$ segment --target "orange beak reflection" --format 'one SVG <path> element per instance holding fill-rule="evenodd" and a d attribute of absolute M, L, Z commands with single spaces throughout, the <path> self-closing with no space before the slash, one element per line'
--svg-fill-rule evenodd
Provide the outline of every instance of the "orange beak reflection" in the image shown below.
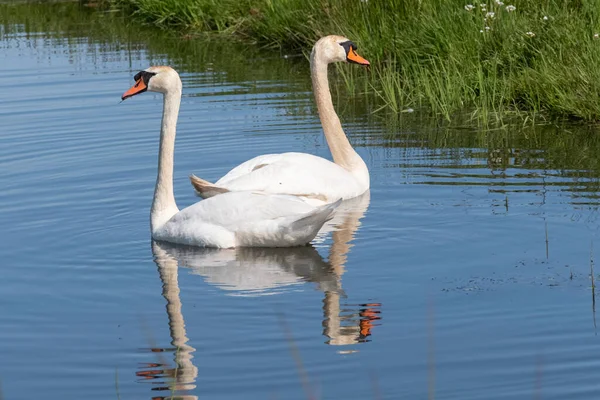
<path fill-rule="evenodd" d="M 124 100 L 135 95 L 143 92 L 147 90 L 147 87 L 142 78 L 140 78 L 135 84 L 134 86 L 133 86 L 122 95 L 122 100 Z"/>
<path fill-rule="evenodd" d="M 366 66 L 370 65 L 370 62 L 359 55 L 358 55 L 351 45 L 347 55 L 347 60 L 361 65 L 366 65 Z"/>

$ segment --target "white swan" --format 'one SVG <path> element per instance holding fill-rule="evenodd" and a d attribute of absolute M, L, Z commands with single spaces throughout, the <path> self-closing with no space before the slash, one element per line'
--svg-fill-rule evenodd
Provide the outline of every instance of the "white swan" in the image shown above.
<path fill-rule="evenodd" d="M 158 166 L 158 172 L 151 212 L 151 230 L 153 239 L 196 246 L 225 248 L 238 247 L 283 247 L 303 245 L 311 241 L 341 201 L 319 207 L 313 207 L 295 196 L 270 194 L 245 191 L 225 193 L 217 198 L 208 199 L 192 205 L 180 211 L 177 207 L 173 191 L 173 168 L 176 127 L 182 92 L 182 84 L 178 74 L 172 67 L 151 67 L 135 75 L 136 84 L 122 95 L 123 100 L 148 90 L 163 93 L 164 99 Z"/>
<path fill-rule="evenodd" d="M 335 201 L 340 198 L 349 199 L 360 195 L 369 189 L 370 183 L 368 168 L 363 160 L 352 147 L 345 134 L 334 108 L 328 84 L 327 68 L 330 63 L 344 61 L 365 65 L 370 63 L 356 53 L 356 45 L 345 37 L 330 35 L 322 38 L 316 42 L 311 53 L 310 64 L 313 89 L 320 118 L 325 136 L 333 158 L 333 162 L 310 154 L 293 152 L 258 156 L 239 165 L 213 184 L 194 175 L 189 177 L 197 193 L 202 197 L 207 198 L 230 191 L 251 190 L 259 190 L 271 193 L 291 194 L 302 197 L 312 204 L 321 204 Z"/>

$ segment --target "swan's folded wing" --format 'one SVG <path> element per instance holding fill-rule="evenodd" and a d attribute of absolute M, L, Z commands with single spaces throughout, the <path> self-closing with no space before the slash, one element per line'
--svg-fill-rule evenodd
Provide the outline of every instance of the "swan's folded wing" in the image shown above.
<path fill-rule="evenodd" d="M 168 222 L 179 223 L 186 221 L 207 223 L 224 227 L 228 229 L 237 229 L 243 224 L 251 223 L 304 214 L 311 211 L 315 208 L 295 196 L 287 195 L 276 195 L 253 191 L 238 191 L 225 193 L 196 203 L 182 210 Z"/>
<path fill-rule="evenodd" d="M 222 186 L 239 178 L 247 175 L 265 166 L 273 163 L 278 161 L 282 158 L 283 154 L 268 154 L 255 157 L 235 167 L 226 174 L 214 184 Z"/>
<path fill-rule="evenodd" d="M 160 228 L 156 239 L 171 241 L 184 244 L 223 247 L 243 246 L 264 247 L 294 246 L 308 243 L 317 233 L 341 201 L 319 207 L 313 207 L 295 196 L 267 194 L 248 191 L 244 192 L 230 192 L 201 201 L 181 211 L 175 215 Z"/>
<path fill-rule="evenodd" d="M 364 190 L 350 173 L 331 161 L 313 155 L 302 153 L 284 153 L 256 157 L 235 168 L 214 184 L 232 191 L 258 190 L 270 193 L 285 193 L 303 197 L 310 200 L 314 200 L 313 204 L 320 204 L 334 201 L 341 197 L 348 198 L 360 195 Z"/>

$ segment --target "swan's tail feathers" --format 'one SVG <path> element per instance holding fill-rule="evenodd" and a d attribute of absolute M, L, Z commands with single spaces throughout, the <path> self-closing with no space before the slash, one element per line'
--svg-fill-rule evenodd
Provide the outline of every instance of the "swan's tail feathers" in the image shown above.
<path fill-rule="evenodd" d="M 217 186 L 210 182 L 200 178 L 193 174 L 189 176 L 191 183 L 195 190 L 197 195 L 205 199 L 224 193 L 229 192 L 229 190 L 221 187 Z"/>
<path fill-rule="evenodd" d="M 304 231 L 308 233 L 308 239 L 307 243 L 313 239 L 326 222 L 333 218 L 333 212 L 341 203 L 343 199 L 340 199 L 335 202 L 318 207 L 292 222 L 290 226 L 290 230 L 295 231 Z"/>

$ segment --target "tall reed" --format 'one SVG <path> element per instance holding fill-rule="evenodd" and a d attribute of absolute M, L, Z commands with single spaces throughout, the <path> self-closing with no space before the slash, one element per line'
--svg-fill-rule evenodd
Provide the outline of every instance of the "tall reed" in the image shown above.
<path fill-rule="evenodd" d="M 226 33 L 266 47 L 308 51 L 317 38 L 326 34 L 335 33 L 347 36 L 359 45 L 359 51 L 372 62 L 373 70 L 370 75 L 356 69 L 343 74 L 350 89 L 375 91 L 381 98 L 385 108 L 397 113 L 408 108 L 424 110 L 450 120 L 468 113 L 480 123 L 501 122 L 504 115 L 518 113 L 522 115 L 549 115 L 594 121 L 600 119 L 600 35 L 600 0 L 558 1 L 535 2 L 519 0 L 504 3 L 498 0 L 470 4 L 466 1 L 436 0 L 112 0 L 113 5 L 121 8 L 140 21 L 166 29 L 187 33 L 208 31 Z"/>

